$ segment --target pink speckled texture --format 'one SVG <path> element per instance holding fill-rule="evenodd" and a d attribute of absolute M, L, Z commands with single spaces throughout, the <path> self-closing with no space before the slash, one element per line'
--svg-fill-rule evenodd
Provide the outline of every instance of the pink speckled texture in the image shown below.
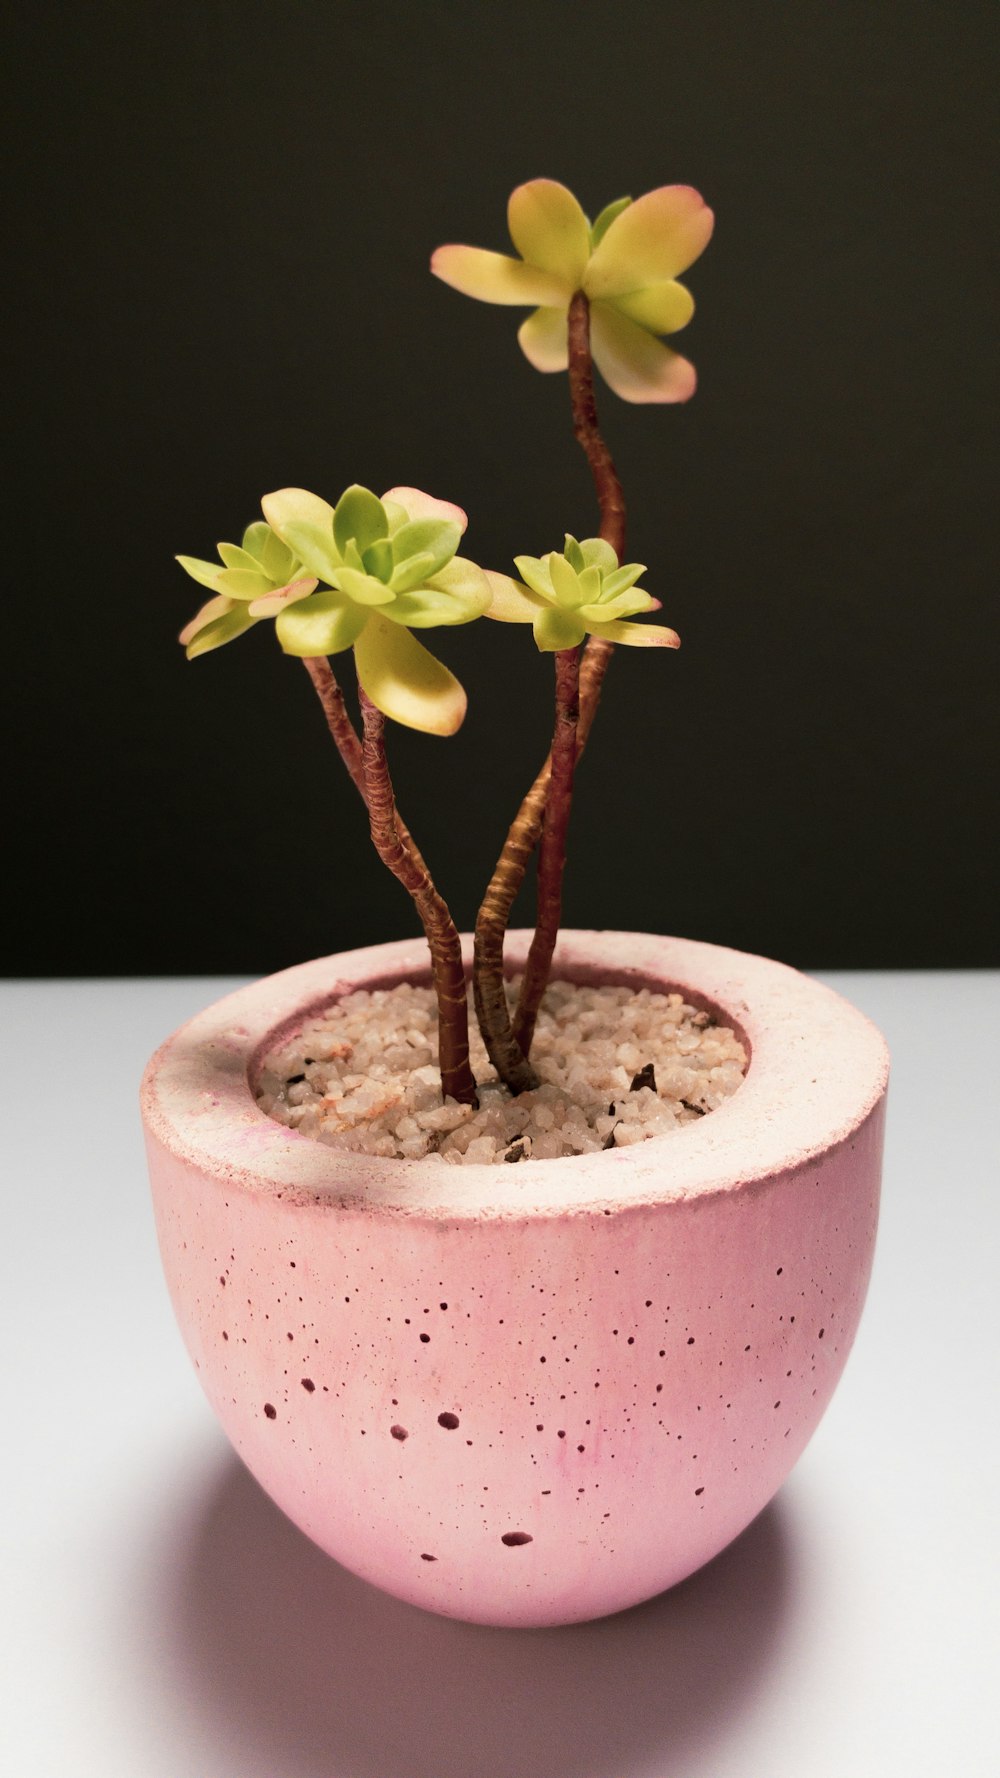
<path fill-rule="evenodd" d="M 179 1324 L 208 1396 L 236 1449 L 270 1496 L 326 1552 L 379 1587 L 434 1611 L 491 1625 L 538 1626 L 591 1620 L 674 1586 L 724 1548 L 772 1498 L 815 1429 L 842 1371 L 861 1313 L 875 1243 L 888 1056 L 878 1031 L 837 994 L 780 964 L 711 945 L 636 934 L 564 933 L 554 967 L 562 977 L 675 987 L 736 1023 L 753 1051 L 747 1079 L 730 1101 L 695 1125 L 622 1151 L 527 1164 L 472 1168 L 336 1154 L 258 1112 L 248 1078 L 277 1031 L 352 987 L 427 977 L 426 952 L 417 940 L 343 954 L 288 970 L 236 993 L 189 1021 L 152 1059 L 143 1084 L 143 1108 L 161 1253 Z M 524 959 L 528 934 L 509 936 L 510 967 Z"/>

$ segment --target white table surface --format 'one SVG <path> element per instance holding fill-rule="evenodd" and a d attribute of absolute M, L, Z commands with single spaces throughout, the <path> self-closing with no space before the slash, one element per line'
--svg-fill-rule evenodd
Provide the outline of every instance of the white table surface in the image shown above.
<path fill-rule="evenodd" d="M 826 976 L 883 1027 L 894 1053 L 883 1218 L 873 1283 L 855 1350 L 825 1421 L 777 1500 L 736 1544 L 680 1589 L 614 1619 L 558 1631 L 493 1631 L 436 1618 L 383 1596 L 337 1567 L 282 1518 L 230 1452 L 186 1359 L 160 1276 L 135 1103 L 144 1058 L 177 1023 L 236 983 L 206 979 L 4 985 L 4 1119 L 2 1579 L 0 1770 L 12 1778 L 897 1778 L 995 1778 L 1000 1769 L 998 1541 L 1000 975 L 871 972 Z"/>

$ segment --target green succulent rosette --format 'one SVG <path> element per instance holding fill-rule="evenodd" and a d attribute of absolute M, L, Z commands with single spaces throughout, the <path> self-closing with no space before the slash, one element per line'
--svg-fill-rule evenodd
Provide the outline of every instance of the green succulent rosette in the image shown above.
<path fill-rule="evenodd" d="M 264 600 L 270 600 L 275 611 L 286 601 L 303 598 L 313 591 L 318 582 L 306 574 L 288 546 L 279 539 L 266 522 L 259 521 L 246 528 L 240 545 L 219 543 L 217 563 L 181 555 L 175 558 L 192 578 L 215 595 L 194 616 L 179 634 L 189 660 L 215 649 L 243 634 L 270 611 L 261 610 Z"/>
<path fill-rule="evenodd" d="M 694 311 L 694 299 L 678 278 L 700 255 L 712 235 L 714 215 L 696 190 L 684 185 L 662 186 L 633 201 L 626 196 L 607 205 L 592 224 L 574 195 L 557 181 L 536 178 L 514 189 L 508 204 L 508 228 L 517 257 L 466 245 L 448 244 L 437 249 L 430 262 L 433 274 L 460 292 L 481 301 L 534 309 L 517 332 L 522 351 L 535 368 L 546 373 L 565 371 L 568 365 L 568 310 L 576 291 L 586 294 L 590 309 L 590 340 L 594 362 L 609 387 L 624 400 L 635 403 L 686 402 L 697 387 L 694 366 L 660 339 L 686 327 Z"/>
<path fill-rule="evenodd" d="M 455 733 L 465 716 L 467 696 L 455 676 L 415 638 L 414 630 L 467 623 L 488 613 L 494 594 L 484 569 L 456 553 L 468 521 L 461 508 L 412 488 L 396 487 L 380 497 L 358 484 L 346 489 L 335 507 L 307 490 L 285 487 L 262 500 L 266 524 L 250 529 L 269 532 L 271 579 L 251 588 L 249 567 L 223 555 L 224 569 L 178 557 L 194 578 L 217 588 L 226 610 L 206 606 L 182 635 L 190 655 L 221 644 L 259 620 L 271 616 L 283 651 L 305 658 L 327 656 L 353 649 L 359 682 L 375 707 L 400 724 L 436 735 Z M 206 643 L 202 623 L 220 626 Z M 246 574 L 237 584 L 226 575 Z M 245 536 L 242 554 L 250 553 Z"/>
<path fill-rule="evenodd" d="M 486 574 L 494 596 L 487 615 L 502 622 L 532 623 L 537 648 L 546 653 L 577 647 L 587 634 L 628 646 L 677 648 L 681 641 L 675 631 L 661 624 L 638 624 L 627 620 L 641 613 L 660 608 L 661 602 L 637 585 L 646 567 L 636 563 L 619 565 L 614 549 L 601 538 L 578 540 L 567 533 L 564 548 L 541 558 L 525 555 L 514 558 L 522 580 L 491 572 Z"/>

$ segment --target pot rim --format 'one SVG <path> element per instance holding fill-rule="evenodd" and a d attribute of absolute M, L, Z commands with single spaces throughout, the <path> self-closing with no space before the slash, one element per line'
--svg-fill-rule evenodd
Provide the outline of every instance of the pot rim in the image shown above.
<path fill-rule="evenodd" d="M 147 1065 L 140 1093 L 147 1134 L 174 1155 L 229 1188 L 296 1204 L 456 1220 L 612 1212 L 756 1188 L 850 1140 L 886 1094 L 889 1064 L 887 1045 L 875 1025 L 835 991 L 779 962 L 713 944 L 657 935 L 563 930 L 554 959 L 552 975 L 571 980 L 624 982 L 682 994 L 734 1025 L 752 1054 L 746 1077 L 736 1094 L 696 1123 L 623 1149 L 510 1165 L 453 1165 L 439 1159 L 407 1160 L 338 1151 L 281 1125 L 259 1109 L 250 1084 L 260 1059 L 276 1038 L 342 995 L 363 988 L 430 979 L 426 947 L 417 938 L 343 952 L 286 969 L 235 991 L 194 1016 L 166 1040 Z M 526 957 L 531 931 L 511 931 L 506 938 L 506 967 L 516 973 Z M 468 964 L 472 939 L 462 939 Z"/>

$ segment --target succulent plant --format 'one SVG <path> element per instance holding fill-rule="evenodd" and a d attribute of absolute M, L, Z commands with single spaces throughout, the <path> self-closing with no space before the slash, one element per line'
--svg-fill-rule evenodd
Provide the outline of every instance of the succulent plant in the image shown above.
<path fill-rule="evenodd" d="M 615 646 L 677 648 L 680 638 L 667 625 L 631 621 L 661 606 L 639 583 L 646 568 L 625 560 L 625 502 L 617 473 L 598 423 L 593 388 L 593 364 L 627 402 L 685 401 L 695 390 L 694 368 L 658 337 L 678 331 L 691 317 L 694 301 L 676 278 L 699 256 L 712 234 L 713 214 L 690 186 L 670 186 L 607 205 L 591 225 L 573 194 L 552 179 L 519 185 L 508 206 L 510 233 L 519 258 L 455 244 L 437 249 L 430 266 L 441 280 L 480 300 L 533 307 L 517 337 L 536 369 L 568 372 L 574 434 L 587 456 L 600 508 L 600 534 L 581 541 L 567 533 L 562 550 L 514 558 L 520 579 L 484 568 L 457 553 L 468 520 L 462 508 L 402 485 L 380 496 L 355 483 L 333 504 L 301 488 L 285 488 L 263 497 L 263 519 L 248 526 L 239 545 L 218 544 L 218 564 L 182 555 L 178 562 L 212 596 L 180 634 L 189 658 L 208 653 L 269 618 L 284 653 L 301 658 L 321 703 L 332 738 L 366 808 L 375 850 L 412 897 L 429 943 L 436 991 L 443 1093 L 475 1104 L 476 1086 L 469 1063 L 467 991 L 461 945 L 454 921 L 396 804 L 385 746 L 385 718 L 429 734 L 452 735 L 464 720 L 467 696 L 454 675 L 413 632 L 490 619 L 532 626 L 536 647 L 554 658 L 555 708 L 551 750 L 512 823 L 476 920 L 473 982 L 476 1011 L 489 1056 L 512 1093 L 538 1083 L 529 1058 L 533 1031 L 559 928 L 566 843 L 576 767 L 594 721 L 604 677 Z M 516 1008 L 507 1005 L 502 944 L 511 908 L 535 848 L 538 852 L 536 927 Z M 352 651 L 358 682 L 360 732 L 352 720 L 329 658 Z"/>

